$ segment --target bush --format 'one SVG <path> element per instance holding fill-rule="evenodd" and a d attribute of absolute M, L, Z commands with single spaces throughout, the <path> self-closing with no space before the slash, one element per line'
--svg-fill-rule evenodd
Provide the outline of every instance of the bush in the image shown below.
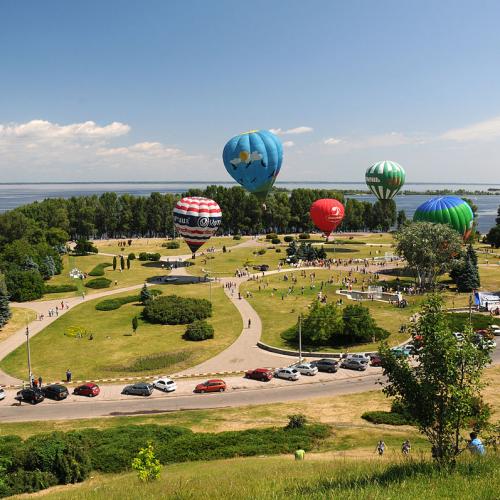
<path fill-rule="evenodd" d="M 280 244 L 281 242 L 281 241 L 277 236 L 275 239 L 274 237 L 271 241 L 272 244 L 277 245 L 275 244 Z"/>
<path fill-rule="evenodd" d="M 5 490 L 0 492 L 1 496 L 15 495 L 25 493 L 33 493 L 54 486 L 58 484 L 58 480 L 56 476 L 50 472 L 46 471 L 28 471 L 21 469 L 18 470 L 5 476 Z"/>
<path fill-rule="evenodd" d="M 45 284 L 44 289 L 44 294 L 58 293 L 69 292 L 78 291 L 78 287 L 75 285 L 49 285 Z"/>
<path fill-rule="evenodd" d="M 304 233 L 300 233 L 299 235 L 299 239 L 303 240 L 310 239 L 310 234 L 305 232 Z"/>
<path fill-rule="evenodd" d="M 101 263 L 97 265 L 87 274 L 90 276 L 104 276 L 105 272 L 105 268 L 113 265 L 110 263 Z"/>
<path fill-rule="evenodd" d="M 288 243 L 289 243 L 294 240 L 294 237 L 290 235 L 286 235 L 284 238 L 284 241 Z"/>
<path fill-rule="evenodd" d="M 136 259 L 136 257 L 135 253 L 132 252 L 128 254 L 128 259 L 131 261 Z"/>
<path fill-rule="evenodd" d="M 168 249 L 176 249 L 180 248 L 180 243 L 176 240 L 171 240 L 162 244 L 162 247 L 164 247 Z"/>
<path fill-rule="evenodd" d="M 38 270 L 8 270 L 5 275 L 5 281 L 11 301 L 23 302 L 38 299 L 43 296 L 45 286 L 42 278 Z"/>
<path fill-rule="evenodd" d="M 140 253 L 139 254 L 139 260 L 144 261 L 159 261 L 161 257 L 161 254 L 159 253 L 152 253 L 142 252 Z"/>
<path fill-rule="evenodd" d="M 402 425 L 412 425 L 412 421 L 406 416 L 398 413 L 393 412 L 379 411 L 370 411 L 362 414 L 361 418 L 375 424 L 382 424 L 399 426 Z"/>
<path fill-rule="evenodd" d="M 281 253 L 281 249 L 280 248 L 276 248 L 275 251 L 277 253 Z"/>
<path fill-rule="evenodd" d="M 257 253 L 260 255 L 264 255 L 266 253 L 266 249 L 262 248 L 263 249 L 259 249 Z"/>
<path fill-rule="evenodd" d="M 285 429 L 295 429 L 302 428 L 306 425 L 307 420 L 306 416 L 302 414 L 294 414 L 288 416 L 289 420 L 288 424 L 286 425 Z"/>
<path fill-rule="evenodd" d="M 269 240 L 277 239 L 278 237 L 277 233 L 269 233 L 266 235 L 266 239 Z"/>
<path fill-rule="evenodd" d="M 90 253 L 98 253 L 98 251 L 97 247 L 95 247 L 93 243 L 87 240 L 78 240 L 74 248 L 74 251 L 75 255 L 86 255 Z"/>
<path fill-rule="evenodd" d="M 141 302 L 141 295 L 129 295 L 127 296 L 114 298 L 110 299 L 106 299 L 99 302 L 95 305 L 95 310 L 105 311 L 109 311 L 119 309 L 123 305 L 136 302 Z M 155 289 L 153 290 L 148 290 L 150 296 L 154 296 L 161 295 L 163 292 L 160 290 Z"/>
<path fill-rule="evenodd" d="M 106 288 L 110 286 L 112 282 L 110 279 L 104 278 L 95 278 L 85 283 L 85 287 L 96 289 Z"/>
<path fill-rule="evenodd" d="M 214 329 L 212 325 L 203 320 L 198 320 L 189 325 L 188 326 L 183 336 L 184 340 L 199 341 L 208 339 L 212 339 L 214 336 Z"/>
<path fill-rule="evenodd" d="M 241 240 L 242 236 L 239 234 L 237 234 L 233 236 L 233 240 Z"/>
<path fill-rule="evenodd" d="M 205 299 L 187 298 L 174 295 L 161 297 L 156 300 L 147 302 L 143 311 L 143 318 L 151 323 L 169 324 L 171 325 L 192 323 L 193 321 L 205 319 L 212 315 L 212 305 L 209 301 Z"/>

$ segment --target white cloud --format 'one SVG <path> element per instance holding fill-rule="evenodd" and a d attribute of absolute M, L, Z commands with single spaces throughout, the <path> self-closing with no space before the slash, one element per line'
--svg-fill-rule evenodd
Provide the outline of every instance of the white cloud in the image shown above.
<path fill-rule="evenodd" d="M 137 143 L 130 146 L 113 148 L 102 148 L 97 151 L 97 155 L 102 156 L 121 156 L 129 158 L 164 158 L 168 159 L 172 158 L 176 158 L 180 159 L 184 156 L 183 152 L 177 148 L 168 147 L 158 142 L 144 142 L 140 143 Z"/>
<path fill-rule="evenodd" d="M 329 145 L 336 145 L 340 144 L 344 142 L 342 139 L 333 137 L 332 138 L 328 138 L 323 141 L 324 144 Z"/>
<path fill-rule="evenodd" d="M 499 116 L 461 128 L 452 129 L 444 133 L 440 137 L 440 139 L 460 142 L 479 141 L 488 141 L 500 138 L 500 116 Z"/>
<path fill-rule="evenodd" d="M 283 144 L 284 147 L 292 147 L 296 144 L 292 141 L 284 141 Z"/>
<path fill-rule="evenodd" d="M 280 128 L 274 129 L 270 129 L 270 131 L 276 135 L 296 135 L 300 134 L 309 133 L 313 131 L 313 127 L 303 126 L 299 126 L 299 127 L 288 129 L 285 130 Z"/>

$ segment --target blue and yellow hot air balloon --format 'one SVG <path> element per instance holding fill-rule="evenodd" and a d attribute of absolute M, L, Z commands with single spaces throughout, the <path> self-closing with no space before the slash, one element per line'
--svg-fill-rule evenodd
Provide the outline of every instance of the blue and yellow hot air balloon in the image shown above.
<path fill-rule="evenodd" d="M 239 184 L 263 201 L 272 187 L 281 168 L 283 156 L 283 148 L 280 140 L 272 132 L 265 130 L 255 130 L 238 135 L 229 140 L 223 149 L 223 160 L 226 170 Z"/>

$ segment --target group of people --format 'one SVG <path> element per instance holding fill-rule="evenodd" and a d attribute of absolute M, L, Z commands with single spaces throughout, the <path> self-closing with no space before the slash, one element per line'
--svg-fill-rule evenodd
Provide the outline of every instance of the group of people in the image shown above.
<path fill-rule="evenodd" d="M 55 307 L 49 309 L 47 313 L 48 317 L 58 317 L 60 312 L 64 311 L 69 309 L 69 305 L 68 302 L 65 302 L 61 300 L 61 301 L 60 305 L 56 305 Z M 45 314 L 41 313 L 37 315 L 37 320 L 39 321 L 43 321 L 45 317 Z"/>

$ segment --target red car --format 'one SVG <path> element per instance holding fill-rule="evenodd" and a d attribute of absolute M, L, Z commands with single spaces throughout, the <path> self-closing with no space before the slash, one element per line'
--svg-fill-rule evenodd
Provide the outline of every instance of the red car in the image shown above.
<path fill-rule="evenodd" d="M 273 377 L 273 373 L 271 370 L 264 368 L 259 368 L 252 370 L 248 370 L 245 374 L 245 378 L 253 379 L 266 382 L 267 381 L 271 380 Z"/>
<path fill-rule="evenodd" d="M 100 394 L 100 389 L 98 385 L 94 383 L 87 383 L 82 385 L 75 388 L 73 392 L 73 394 L 77 395 L 81 395 L 90 397 L 94 397 Z"/>
<path fill-rule="evenodd" d="M 195 388 L 194 392 L 198 393 L 213 392 L 224 392 L 226 389 L 226 384 L 223 380 L 219 379 L 211 379 L 197 385 Z"/>
<path fill-rule="evenodd" d="M 369 358 L 371 358 L 371 362 L 370 365 L 374 367 L 380 367 L 382 362 L 382 360 L 380 356 L 376 355 L 373 355 Z"/>

